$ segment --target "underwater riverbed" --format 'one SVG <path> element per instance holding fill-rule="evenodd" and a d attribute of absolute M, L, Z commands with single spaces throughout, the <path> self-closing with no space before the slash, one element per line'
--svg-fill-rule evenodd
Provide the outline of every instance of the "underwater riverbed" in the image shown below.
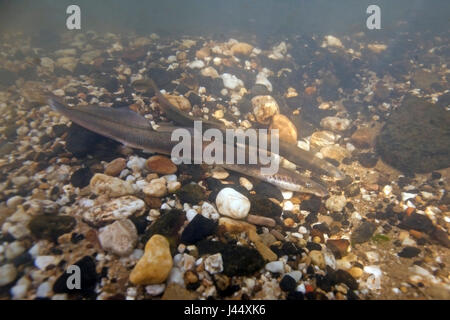
<path fill-rule="evenodd" d="M 376 40 L 362 32 L 335 35 L 329 34 L 260 37 L 249 32 L 205 35 L 142 34 L 113 32 L 64 32 L 51 39 L 18 31 L 6 31 L 0 34 L 0 299 L 8 299 L 356 299 L 449 299 L 450 155 L 449 33 L 438 34 L 416 31 L 397 33 L 395 42 L 388 36 Z M 346 178 L 338 181 L 300 168 L 300 173 L 323 184 L 330 194 L 325 197 L 283 190 L 253 177 L 207 165 L 176 165 L 166 156 L 141 152 L 85 129 L 50 108 L 42 97 L 49 92 L 74 109 L 92 105 L 108 108 L 128 108 L 144 116 L 152 126 L 169 120 L 151 89 L 135 85 L 144 78 L 152 78 L 171 103 L 191 116 L 220 122 L 235 128 L 278 128 L 280 139 L 307 151 L 341 169 Z M 68 289 L 69 267 L 75 265 L 81 272 L 81 289 Z"/>

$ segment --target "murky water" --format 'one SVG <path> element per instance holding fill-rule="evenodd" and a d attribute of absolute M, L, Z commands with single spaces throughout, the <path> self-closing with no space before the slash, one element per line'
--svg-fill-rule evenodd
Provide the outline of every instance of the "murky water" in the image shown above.
<path fill-rule="evenodd" d="M 450 299 L 449 260 L 450 71 L 450 3 L 446 1 L 168 1 L 76 1 L 80 11 L 65 12 L 72 1 L 0 1 L 0 299 L 324 299 Z M 276 153 L 284 158 L 277 174 L 263 175 L 257 166 L 175 164 L 170 158 L 170 134 L 176 126 L 193 127 L 194 120 L 201 120 L 208 129 L 278 129 L 279 149 Z M 380 11 L 365 12 L 374 3 Z M 379 23 L 382 29 L 367 27 Z"/>

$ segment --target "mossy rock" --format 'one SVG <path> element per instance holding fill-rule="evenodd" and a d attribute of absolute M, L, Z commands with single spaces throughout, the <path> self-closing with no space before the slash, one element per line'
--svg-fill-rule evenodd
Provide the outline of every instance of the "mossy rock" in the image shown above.
<path fill-rule="evenodd" d="M 58 237 L 73 230 L 76 224 L 76 219 L 70 216 L 39 215 L 35 217 L 31 220 L 29 224 L 29 228 L 34 236 L 39 239 L 46 239 L 56 241 Z"/>
<path fill-rule="evenodd" d="M 265 262 L 259 252 L 252 248 L 233 244 L 227 244 L 216 241 L 203 240 L 197 243 L 197 247 L 200 255 L 221 253 L 223 261 L 223 268 L 224 266 L 223 274 L 230 276 L 250 276 L 264 267 Z"/>
<path fill-rule="evenodd" d="M 143 239 L 145 243 L 154 235 L 157 234 L 164 236 L 168 239 L 172 253 L 175 250 L 178 244 L 178 231 L 184 223 L 185 217 L 184 213 L 180 210 L 171 210 L 168 212 L 164 213 L 155 221 L 149 226 L 145 232 Z"/>
<path fill-rule="evenodd" d="M 190 184 L 185 185 L 180 189 L 176 192 L 178 196 L 182 202 L 186 202 L 192 204 L 196 204 L 207 199 L 207 197 L 206 190 L 197 184 L 190 183 Z"/>
<path fill-rule="evenodd" d="M 450 113 L 441 106 L 438 106 L 416 97 L 408 96 L 404 100 L 401 106 L 396 110 L 392 114 L 381 131 L 377 141 L 377 150 L 386 163 L 406 173 L 426 173 L 448 167 L 450 164 Z"/>

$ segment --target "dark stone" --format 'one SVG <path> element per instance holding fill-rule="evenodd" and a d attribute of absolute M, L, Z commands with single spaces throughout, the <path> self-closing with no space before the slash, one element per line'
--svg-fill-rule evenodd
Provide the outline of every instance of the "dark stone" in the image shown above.
<path fill-rule="evenodd" d="M 409 216 L 404 217 L 404 218 L 398 226 L 400 228 L 408 230 L 412 229 L 423 232 L 429 235 L 433 233 L 435 227 L 434 227 L 433 223 L 426 215 L 422 215 L 414 212 Z"/>
<path fill-rule="evenodd" d="M 450 162 L 450 136 L 448 132 L 450 125 L 450 114 L 442 107 L 437 106 L 417 97 L 410 96 L 405 98 L 401 106 L 394 111 L 381 131 L 378 137 L 376 147 L 382 158 L 387 163 L 404 172 L 425 173 L 447 167 Z"/>
<path fill-rule="evenodd" d="M 323 250 L 322 249 L 321 245 L 317 243 L 313 242 L 308 242 L 306 246 L 306 247 L 310 252 L 314 250 L 319 251 Z"/>
<path fill-rule="evenodd" d="M 208 236 L 214 234 L 217 228 L 217 223 L 210 219 L 204 217 L 200 214 L 197 214 L 192 220 L 186 227 L 183 231 L 180 240 L 181 242 L 189 245 L 194 244 L 199 241 L 202 240 Z"/>
<path fill-rule="evenodd" d="M 202 101 L 201 97 L 196 94 L 192 92 L 191 92 L 187 98 L 189 101 L 192 107 L 196 106 L 194 105 L 201 106 Z"/>
<path fill-rule="evenodd" d="M 432 172 L 431 177 L 432 180 L 437 180 L 441 178 L 442 177 L 441 173 L 437 172 L 433 171 L 435 172 Z"/>
<path fill-rule="evenodd" d="M 300 205 L 300 209 L 303 210 L 308 211 L 312 213 L 318 213 L 320 209 L 322 203 L 321 198 L 314 196 L 313 195 L 310 199 L 302 201 Z"/>
<path fill-rule="evenodd" d="M 265 197 L 257 194 L 253 195 L 250 195 L 249 199 L 251 203 L 250 214 L 253 214 L 273 218 L 279 218 L 282 212 L 282 208 L 277 204 Z"/>
<path fill-rule="evenodd" d="M 347 197 L 352 197 L 356 196 L 360 194 L 360 188 L 358 183 L 354 183 L 345 188 L 344 192 Z"/>
<path fill-rule="evenodd" d="M 186 202 L 191 204 L 195 204 L 199 203 L 199 202 L 207 199 L 206 191 L 202 187 L 197 184 L 193 183 L 192 183 L 185 185 L 176 192 L 178 196 L 182 202 Z"/>
<path fill-rule="evenodd" d="M 13 263 L 15 267 L 27 265 L 32 265 L 34 260 L 33 261 L 33 257 L 27 252 L 25 252 L 21 254 L 13 259 L 12 262 Z"/>
<path fill-rule="evenodd" d="M 70 276 L 73 275 L 73 271 L 65 271 L 55 282 L 53 286 L 53 291 L 56 293 L 81 294 L 84 297 L 91 297 L 89 298 L 96 297 L 95 288 L 98 278 L 96 271 L 96 267 L 95 260 L 90 256 L 86 256 L 81 259 L 74 264 L 80 268 L 80 289 L 72 289 L 68 288 L 67 283 Z"/>
<path fill-rule="evenodd" d="M 367 152 L 365 153 L 360 153 L 358 156 L 358 160 L 361 165 L 366 168 L 374 168 L 378 161 L 378 157 L 375 153 Z"/>
<path fill-rule="evenodd" d="M 357 229 L 352 232 L 351 239 L 352 243 L 357 244 L 367 242 L 372 236 L 376 229 L 376 226 L 372 223 L 368 221 L 364 221 Z"/>
<path fill-rule="evenodd" d="M 330 276 L 331 279 L 334 284 L 343 283 L 347 285 L 351 290 L 357 290 L 359 285 L 357 281 L 351 276 L 351 274 L 344 270 L 340 269 L 336 271 L 331 273 Z"/>
<path fill-rule="evenodd" d="M 250 93 L 252 97 L 260 95 L 269 95 L 271 94 L 267 87 L 264 85 L 256 84 L 250 89 Z"/>
<path fill-rule="evenodd" d="M 183 224 L 185 217 L 184 213 L 180 210 L 171 210 L 164 213 L 156 220 L 149 226 L 145 232 L 144 238 L 144 242 L 147 242 L 153 235 L 158 234 L 165 236 L 169 241 L 172 250 L 176 249 L 178 237 L 178 231 Z"/>
<path fill-rule="evenodd" d="M 97 76 L 95 80 L 95 84 L 97 87 L 101 87 L 106 89 L 110 92 L 112 93 L 117 91 L 119 87 L 119 82 L 117 78 L 113 76 L 100 74 L 102 75 Z"/>
<path fill-rule="evenodd" d="M 202 240 L 196 244 L 200 255 L 209 254 L 221 253 L 223 260 L 224 269 L 223 274 L 230 276 L 249 276 L 261 269 L 264 265 L 264 260 L 260 254 L 255 249 L 243 246 L 239 246 L 234 244 L 226 244 L 216 241 Z"/>
<path fill-rule="evenodd" d="M 408 258 L 412 258 L 417 256 L 421 251 L 420 249 L 415 247 L 408 246 L 404 248 L 398 254 L 399 257 Z"/>
<path fill-rule="evenodd" d="M 282 254 L 285 255 L 293 255 L 300 254 L 304 251 L 302 249 L 297 247 L 294 243 L 290 242 L 284 242 L 281 247 Z"/>
<path fill-rule="evenodd" d="M 330 276 L 328 275 L 323 276 L 318 274 L 316 276 L 315 274 L 316 281 L 316 285 L 321 289 L 327 292 L 331 291 L 333 283 L 333 282 Z"/>
<path fill-rule="evenodd" d="M 296 286 L 296 282 L 294 278 L 289 275 L 285 275 L 280 282 L 279 285 L 281 289 L 282 290 L 286 292 L 292 292 L 295 290 Z"/>
<path fill-rule="evenodd" d="M 134 216 L 134 215 L 129 218 L 133 223 L 135 226 L 137 230 L 138 234 L 143 234 L 149 223 L 149 222 L 146 215 Z"/>
<path fill-rule="evenodd" d="M 81 168 L 76 171 L 71 175 L 70 180 L 71 184 L 75 187 L 83 188 L 90 184 L 89 183 L 93 175 L 90 169 L 88 168 Z"/>
<path fill-rule="evenodd" d="M 51 240 L 56 241 L 58 237 L 73 230 L 76 224 L 75 218 L 68 216 L 41 215 L 40 215 L 32 218 L 28 226 L 31 232 L 36 238 L 41 239 L 47 239 Z"/>

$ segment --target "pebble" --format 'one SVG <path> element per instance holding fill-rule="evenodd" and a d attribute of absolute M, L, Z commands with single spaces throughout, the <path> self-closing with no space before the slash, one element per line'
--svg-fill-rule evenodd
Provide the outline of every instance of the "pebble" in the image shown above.
<path fill-rule="evenodd" d="M 290 275 L 286 274 L 286 276 L 285 274 L 280 282 L 280 289 L 286 292 L 291 292 L 295 290 L 297 281 L 292 277 Z"/>
<path fill-rule="evenodd" d="M 349 119 L 339 118 L 340 117 L 329 116 L 331 117 L 326 117 L 321 120 L 320 124 L 324 129 L 329 130 L 334 132 L 338 132 L 347 130 L 350 126 L 351 122 Z"/>
<path fill-rule="evenodd" d="M 123 169 L 124 170 L 126 167 L 126 160 L 123 158 L 118 158 L 107 164 L 107 165 L 104 172 L 107 175 L 115 177 L 119 175 Z"/>
<path fill-rule="evenodd" d="M 177 181 L 170 181 L 168 182 L 167 183 L 167 188 L 169 193 L 174 193 L 180 189 L 181 187 L 181 183 Z"/>
<path fill-rule="evenodd" d="M 46 298 L 50 296 L 52 292 L 52 289 L 50 284 L 48 283 L 50 282 L 42 282 L 38 287 L 36 291 L 36 297 L 39 298 Z"/>
<path fill-rule="evenodd" d="M 251 191 L 253 189 L 253 185 L 248 179 L 244 177 L 240 177 L 239 180 L 240 185 L 241 185 L 249 191 Z"/>
<path fill-rule="evenodd" d="M 205 67 L 205 63 L 201 60 L 196 60 L 192 61 L 192 62 L 188 64 L 188 67 L 192 69 L 201 69 Z"/>
<path fill-rule="evenodd" d="M 297 130 L 296 126 L 289 120 L 289 118 L 281 114 L 276 114 L 272 117 L 272 121 L 271 124 L 269 128 L 270 130 L 277 129 L 278 129 L 278 134 L 280 139 L 286 142 L 296 144 L 297 142 L 298 137 Z"/>
<path fill-rule="evenodd" d="M 158 198 L 162 197 L 166 195 L 168 190 L 167 191 L 166 180 L 163 178 L 157 178 L 159 179 L 154 179 L 150 181 L 150 183 L 145 186 L 142 190 L 145 195 L 153 197 L 158 197 Z"/>
<path fill-rule="evenodd" d="M 22 299 L 26 298 L 26 294 L 30 286 L 31 282 L 28 278 L 24 276 L 17 281 L 15 285 L 11 288 L 10 292 L 11 294 L 13 299 Z"/>
<path fill-rule="evenodd" d="M 372 222 L 366 221 L 354 230 L 351 236 L 351 241 L 356 244 L 361 243 L 367 242 L 372 236 L 376 229 L 376 227 Z"/>
<path fill-rule="evenodd" d="M 131 183 L 122 180 L 118 178 L 99 173 L 96 173 L 92 178 L 89 185 L 92 192 L 97 195 L 105 195 L 111 197 L 119 197 L 136 193 Z"/>
<path fill-rule="evenodd" d="M 387 49 L 387 45 L 383 44 L 379 44 L 375 43 L 373 44 L 368 44 L 367 47 L 369 50 L 375 53 L 380 53 L 386 50 Z"/>
<path fill-rule="evenodd" d="M 243 42 L 239 42 L 231 46 L 231 50 L 230 48 L 232 55 L 242 55 L 247 56 L 251 54 L 253 50 L 253 46 L 247 43 Z"/>
<path fill-rule="evenodd" d="M 202 60 L 210 56 L 211 52 L 211 50 L 207 47 L 202 47 L 201 49 L 197 50 L 196 54 L 196 58 Z"/>
<path fill-rule="evenodd" d="M 347 200 L 345 196 L 344 195 L 334 196 L 335 195 L 331 196 L 326 200 L 325 205 L 327 209 L 333 212 L 341 212 L 344 208 L 347 202 Z"/>
<path fill-rule="evenodd" d="M 333 47 L 342 48 L 344 47 L 340 39 L 334 36 L 330 35 L 326 35 L 322 44 L 322 47 Z"/>
<path fill-rule="evenodd" d="M 131 196 L 126 196 L 114 199 L 88 209 L 83 214 L 83 219 L 87 222 L 95 226 L 101 226 L 112 222 L 116 220 L 125 219 L 133 215 L 138 215 L 144 211 L 145 207 L 145 202 L 137 197 Z"/>
<path fill-rule="evenodd" d="M 210 66 L 207 67 L 201 70 L 201 75 L 205 77 L 210 77 L 214 79 L 220 77 L 218 72 L 217 71 L 217 70 Z"/>
<path fill-rule="evenodd" d="M 348 270 L 348 271 L 353 278 L 358 279 L 362 276 L 364 272 L 363 269 L 362 269 L 358 267 L 353 267 Z"/>
<path fill-rule="evenodd" d="M 0 287 L 7 285 L 14 281 L 17 275 L 17 271 L 13 264 L 5 264 L 1 266 L 0 267 Z"/>
<path fill-rule="evenodd" d="M 354 132 L 351 137 L 351 142 L 356 146 L 359 148 L 370 148 L 374 146 L 379 130 L 378 128 L 361 127 Z"/>
<path fill-rule="evenodd" d="M 327 131 L 315 131 L 311 136 L 310 142 L 311 146 L 319 147 L 323 147 L 328 145 L 332 145 L 335 143 L 336 137 L 333 132 Z"/>
<path fill-rule="evenodd" d="M 163 283 L 168 277 L 173 265 L 173 261 L 171 256 L 169 243 L 167 239 L 160 235 L 156 234 L 150 238 L 145 246 L 145 252 L 132 271 L 130 275 L 130 280 L 134 285 L 143 284 L 141 285 L 159 284 Z"/>
<path fill-rule="evenodd" d="M 219 273 L 223 271 L 223 263 L 222 256 L 220 253 L 216 253 L 218 254 L 211 255 L 207 257 L 204 261 L 205 270 L 211 274 L 214 274 Z"/>
<path fill-rule="evenodd" d="M 190 111 L 192 108 L 190 101 L 185 97 L 180 95 L 173 95 L 165 94 L 164 96 L 166 97 L 168 101 L 179 109 L 183 111 Z"/>
<path fill-rule="evenodd" d="M 210 219 L 206 218 L 202 215 L 196 213 L 193 217 L 190 222 L 185 228 L 182 233 L 180 240 L 181 242 L 189 245 L 194 244 L 199 241 L 214 233 L 217 227 L 217 223 Z"/>
<path fill-rule="evenodd" d="M 412 258 L 418 256 L 421 251 L 420 249 L 415 247 L 408 246 L 404 248 L 403 248 L 401 252 L 398 253 L 399 258 L 400 257 L 407 258 Z"/>
<path fill-rule="evenodd" d="M 151 157 L 146 161 L 146 167 L 149 171 L 154 172 L 159 174 L 168 175 L 176 173 L 177 169 L 176 165 L 171 161 L 168 157 L 160 155 L 156 155 Z"/>
<path fill-rule="evenodd" d="M 11 242 L 13 243 L 8 244 L 5 250 L 5 255 L 6 259 L 11 260 L 12 260 L 22 254 L 26 249 L 23 244 L 24 243 L 17 241 Z"/>
<path fill-rule="evenodd" d="M 236 219 L 242 219 L 246 218 L 250 210 L 250 203 L 249 199 L 240 193 L 235 190 L 231 188 L 224 188 L 217 194 L 216 201 L 216 205 L 218 210 L 220 214 Z"/>
<path fill-rule="evenodd" d="M 131 156 L 128 162 L 127 163 L 127 167 L 133 171 L 131 172 L 140 172 L 144 169 L 145 165 L 145 159 L 137 156 Z"/>
<path fill-rule="evenodd" d="M 273 261 L 271 262 L 270 262 L 265 265 L 265 269 L 270 272 L 273 273 L 284 273 L 284 265 L 282 261 Z"/>
<path fill-rule="evenodd" d="M 35 258 L 34 265 L 41 270 L 45 270 L 49 265 L 55 265 L 58 263 L 58 259 L 54 256 L 38 256 Z"/>
<path fill-rule="evenodd" d="M 10 209 L 16 209 L 19 204 L 23 203 L 24 199 L 23 197 L 19 196 L 12 196 L 14 197 L 10 197 L 6 202 L 7 207 Z"/>
<path fill-rule="evenodd" d="M 348 150 L 337 145 L 327 145 L 329 146 L 325 146 L 320 149 L 320 153 L 326 158 L 334 159 L 335 160 L 341 163 L 343 159 L 351 156 L 350 152 Z"/>
<path fill-rule="evenodd" d="M 267 95 L 263 95 L 261 96 L 257 96 L 253 97 L 251 101 L 254 115 L 257 121 L 262 124 L 269 124 L 272 117 L 280 112 L 278 104 L 275 99 L 271 96 Z"/>
<path fill-rule="evenodd" d="M 244 87 L 244 85 L 243 81 L 239 79 L 234 75 L 232 75 L 228 73 L 225 73 L 220 76 L 222 78 L 223 82 L 225 88 L 232 90 L 236 89 L 240 87 Z"/>
<path fill-rule="evenodd" d="M 151 296 L 158 296 L 162 294 L 165 290 L 166 289 L 166 285 L 164 284 L 156 284 L 152 285 L 149 285 L 145 287 L 145 292 Z"/>
<path fill-rule="evenodd" d="M 326 265 L 324 257 L 322 252 L 320 251 L 315 250 L 310 252 L 309 251 L 309 256 L 311 259 L 312 264 L 313 264 L 317 266 L 321 269 L 324 269 Z"/>
<path fill-rule="evenodd" d="M 138 237 L 137 230 L 133 222 L 128 219 L 122 219 L 124 220 L 119 220 L 101 229 L 100 229 L 98 237 L 101 245 L 104 250 L 111 252 L 120 256 L 126 256 L 130 255 L 133 251 L 137 243 Z"/>

